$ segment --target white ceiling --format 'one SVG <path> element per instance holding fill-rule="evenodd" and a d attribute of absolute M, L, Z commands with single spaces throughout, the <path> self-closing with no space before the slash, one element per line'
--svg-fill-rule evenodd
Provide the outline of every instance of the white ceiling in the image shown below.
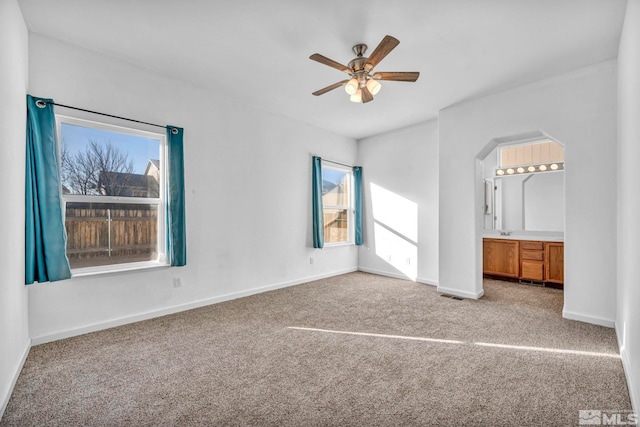
<path fill-rule="evenodd" d="M 435 117 L 440 109 L 473 97 L 494 92 L 616 57 L 627 0 L 328 0 L 316 1 L 294 0 L 19 0 L 29 30 L 103 53 L 164 75 L 211 89 L 262 109 L 340 134 L 358 139 Z M 416 83 L 386 82 L 374 101 L 367 104 L 352 104 L 342 87 L 316 98 L 311 92 L 346 78 L 346 74 L 308 59 L 316 51 L 344 65 L 353 58 L 352 46 L 357 43 L 367 43 L 370 53 L 386 34 L 399 38 L 401 44 L 376 67 L 376 71 L 418 71 L 422 74 Z"/>

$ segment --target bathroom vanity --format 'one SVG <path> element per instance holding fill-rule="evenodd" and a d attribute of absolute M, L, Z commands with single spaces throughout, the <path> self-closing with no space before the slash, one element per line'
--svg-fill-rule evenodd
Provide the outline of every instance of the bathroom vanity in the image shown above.
<path fill-rule="evenodd" d="M 516 236 L 500 236 L 499 238 L 489 237 L 483 238 L 483 274 L 487 276 L 493 276 L 501 278 L 516 279 L 523 281 L 542 283 L 554 287 L 562 288 L 564 281 L 564 243 L 558 239 L 531 240 L 520 238 Z"/>

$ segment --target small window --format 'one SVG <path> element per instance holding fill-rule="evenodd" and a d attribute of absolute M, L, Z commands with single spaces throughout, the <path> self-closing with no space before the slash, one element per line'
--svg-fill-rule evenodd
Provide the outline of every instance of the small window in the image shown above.
<path fill-rule="evenodd" d="M 322 165 L 322 191 L 324 234 L 325 244 L 329 244 L 349 243 L 353 241 L 353 228 L 352 187 L 353 177 L 352 170 Z"/>
<path fill-rule="evenodd" d="M 551 140 L 545 140 L 502 147 L 497 150 L 498 159 L 498 167 L 495 171 L 496 177 L 523 174 L 555 172 L 564 170 L 564 147 L 556 142 Z"/>
<path fill-rule="evenodd" d="M 556 142 L 551 140 L 544 140 L 542 141 L 536 141 L 529 143 L 507 146 L 499 148 L 498 153 L 498 164 L 500 168 L 505 168 L 517 166 L 524 166 L 548 163 L 553 163 L 564 162 L 564 147 Z"/>
<path fill-rule="evenodd" d="M 58 116 L 58 124 L 60 147 L 60 167 L 67 239 L 67 254 L 71 268 L 76 273 L 116 270 L 123 268 L 123 264 L 141 263 L 166 265 L 165 246 L 165 182 L 165 135 Z"/>

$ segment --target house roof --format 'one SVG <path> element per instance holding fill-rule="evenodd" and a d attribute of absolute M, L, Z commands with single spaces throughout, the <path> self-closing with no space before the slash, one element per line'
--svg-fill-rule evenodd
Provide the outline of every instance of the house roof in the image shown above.
<path fill-rule="evenodd" d="M 115 172 L 108 172 L 104 171 L 99 174 L 98 188 L 103 189 L 108 187 L 118 192 L 115 194 L 109 194 L 107 195 L 129 196 L 144 196 L 158 192 L 158 182 L 153 176 L 149 175 Z"/>

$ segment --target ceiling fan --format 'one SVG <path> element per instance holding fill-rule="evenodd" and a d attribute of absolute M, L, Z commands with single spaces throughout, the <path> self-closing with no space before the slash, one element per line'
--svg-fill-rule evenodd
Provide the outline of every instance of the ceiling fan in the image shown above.
<path fill-rule="evenodd" d="M 399 40 L 387 34 L 368 58 L 363 56 L 367 49 L 367 44 L 357 44 L 353 46 L 353 50 L 357 56 L 345 66 L 318 53 L 311 55 L 310 59 L 321 63 L 349 74 L 351 78 L 338 82 L 312 93 L 317 97 L 343 85 L 352 102 L 359 102 L 366 103 L 372 101 L 381 88 L 379 80 L 414 82 L 419 78 L 419 72 L 373 72 L 373 68 L 399 44 Z"/>

